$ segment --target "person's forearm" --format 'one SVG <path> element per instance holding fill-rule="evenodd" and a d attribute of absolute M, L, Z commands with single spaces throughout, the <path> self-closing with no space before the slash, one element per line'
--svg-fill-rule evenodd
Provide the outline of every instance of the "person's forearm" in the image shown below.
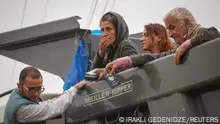
<path fill-rule="evenodd" d="M 115 64 L 117 67 L 115 68 L 120 69 L 124 69 L 128 68 L 137 67 L 145 64 L 146 63 L 155 59 L 153 55 L 148 53 L 144 53 L 146 54 L 142 54 L 131 56 L 130 56 L 119 58 L 116 60 L 115 59 Z"/>
<path fill-rule="evenodd" d="M 128 68 L 137 67 L 141 66 L 148 62 L 155 60 L 159 55 L 154 54 L 156 55 L 154 55 L 149 53 L 145 53 L 141 54 L 132 56 L 123 57 L 116 60 L 115 59 L 115 64 L 117 67 L 117 69 L 124 69 Z"/>
<path fill-rule="evenodd" d="M 149 62 L 162 57 L 173 54 L 174 52 L 175 54 L 176 49 L 172 50 L 169 50 L 169 51 L 157 54 L 145 53 L 137 55 L 129 56 L 120 58 L 116 60 L 115 59 L 115 63 L 117 67 L 117 69 L 129 68 L 142 66 L 143 65 Z"/>
<path fill-rule="evenodd" d="M 132 66 L 134 67 L 138 67 L 143 65 L 148 62 L 155 60 L 155 59 L 153 55 L 153 54 L 148 53 L 144 53 L 142 54 L 131 56 Z"/>
<path fill-rule="evenodd" d="M 60 96 L 51 100 L 46 100 L 48 101 L 41 102 L 38 104 L 32 104 L 20 107 L 17 112 L 17 120 L 20 122 L 33 122 L 45 120 L 55 117 L 62 114 L 69 106 L 73 101 L 74 99 L 74 95 L 76 94 L 77 90 L 76 88 L 72 87 L 67 91 L 65 92 Z"/>
<path fill-rule="evenodd" d="M 170 55 L 174 53 L 175 53 L 176 49 L 172 50 L 170 50 L 166 52 L 159 53 L 157 54 L 145 53 L 133 56 L 131 56 L 132 66 L 134 67 L 138 67 L 143 65 L 156 59 Z"/>
<path fill-rule="evenodd" d="M 132 68 L 132 62 L 130 57 L 126 56 L 126 57 L 119 58 L 115 60 L 115 63 L 117 67 L 117 69 L 121 69 Z"/>

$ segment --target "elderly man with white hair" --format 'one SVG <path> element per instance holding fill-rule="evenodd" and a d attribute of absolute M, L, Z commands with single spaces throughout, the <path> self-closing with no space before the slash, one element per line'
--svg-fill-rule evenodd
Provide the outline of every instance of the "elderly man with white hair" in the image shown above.
<path fill-rule="evenodd" d="M 219 37 L 219 33 L 217 29 L 213 27 L 209 28 L 203 28 L 199 23 L 198 25 L 196 20 L 192 14 L 188 9 L 177 7 L 179 8 L 175 8 L 168 12 L 164 18 L 164 22 L 168 31 L 169 36 L 173 38 L 176 42 L 176 43 L 180 45 L 180 46 L 177 50 L 175 56 L 175 62 L 176 64 L 180 64 L 180 58 L 183 53 L 188 49 L 194 47 L 198 45 L 216 38 Z"/>
<path fill-rule="evenodd" d="M 202 27 L 198 24 L 197 24 L 196 20 L 192 14 L 188 9 L 180 7 L 178 7 L 171 10 L 165 15 L 164 20 L 165 25 L 168 31 L 169 36 L 173 38 L 175 40 L 179 47 L 178 48 L 174 50 L 170 50 L 170 51 L 157 54 L 144 53 L 139 55 L 132 56 L 120 58 L 110 63 L 104 69 L 96 70 L 101 73 L 105 73 L 106 71 L 110 71 L 110 75 L 114 72 L 120 69 L 130 68 L 140 66 L 146 63 L 156 59 L 162 57 L 175 53 L 174 58 L 175 64 L 180 64 L 180 59 L 183 54 L 189 49 L 216 38 L 220 37 L 220 35 L 218 31 L 215 27 L 207 28 Z"/>

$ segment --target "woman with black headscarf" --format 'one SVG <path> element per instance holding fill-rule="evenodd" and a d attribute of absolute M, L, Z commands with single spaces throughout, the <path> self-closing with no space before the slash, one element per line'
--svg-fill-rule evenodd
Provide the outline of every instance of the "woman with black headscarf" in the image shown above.
<path fill-rule="evenodd" d="M 117 13 L 113 12 L 109 12 L 105 14 L 104 14 L 101 19 L 100 21 L 100 25 L 102 33 L 102 36 L 99 43 L 99 49 L 92 63 L 91 69 L 99 68 L 103 68 L 110 62 L 119 58 L 132 55 L 136 55 L 139 53 L 138 50 L 137 46 L 132 41 L 128 39 L 129 32 L 128 27 L 125 21 L 122 16 Z"/>

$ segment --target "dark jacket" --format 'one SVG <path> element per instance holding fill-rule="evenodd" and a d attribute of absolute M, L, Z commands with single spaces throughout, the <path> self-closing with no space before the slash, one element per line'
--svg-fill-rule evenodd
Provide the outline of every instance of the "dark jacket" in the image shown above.
<path fill-rule="evenodd" d="M 97 53 L 93 60 L 92 64 L 91 69 L 99 68 L 103 68 L 110 62 L 118 58 L 119 58 L 132 55 L 137 55 L 139 52 L 137 47 L 134 42 L 128 39 L 129 31 L 128 27 L 125 21 L 122 16 L 116 13 L 112 12 L 109 12 L 105 14 L 111 14 L 115 17 L 117 21 L 116 32 L 117 33 L 116 40 L 116 49 L 109 48 L 105 54 L 105 56 L 103 58 L 99 57 L 98 52 Z"/>
<path fill-rule="evenodd" d="M 219 31 L 214 27 L 208 28 L 200 27 L 202 26 L 198 25 L 193 28 L 189 29 L 187 37 L 187 40 L 190 39 L 190 43 L 191 47 L 192 48 L 199 45 L 212 40 L 217 38 L 220 37 Z M 165 52 L 157 54 L 143 53 L 145 54 L 136 55 L 131 57 L 133 67 L 141 66 L 142 65 L 146 63 L 162 57 L 175 53 L 176 49 L 174 50 L 172 50 Z"/>

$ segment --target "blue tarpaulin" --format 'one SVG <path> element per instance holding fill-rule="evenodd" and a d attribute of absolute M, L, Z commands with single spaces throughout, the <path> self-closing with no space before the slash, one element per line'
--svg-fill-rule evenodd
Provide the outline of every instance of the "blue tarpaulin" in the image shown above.
<path fill-rule="evenodd" d="M 88 61 L 88 56 L 85 46 L 85 42 L 82 40 L 80 40 L 80 43 L 76 49 L 74 58 L 73 59 L 71 66 L 68 72 L 64 83 L 63 88 L 64 91 L 69 89 L 72 86 L 76 84 L 80 81 L 84 79 L 85 77 L 86 72 L 88 63 L 89 59 Z"/>

